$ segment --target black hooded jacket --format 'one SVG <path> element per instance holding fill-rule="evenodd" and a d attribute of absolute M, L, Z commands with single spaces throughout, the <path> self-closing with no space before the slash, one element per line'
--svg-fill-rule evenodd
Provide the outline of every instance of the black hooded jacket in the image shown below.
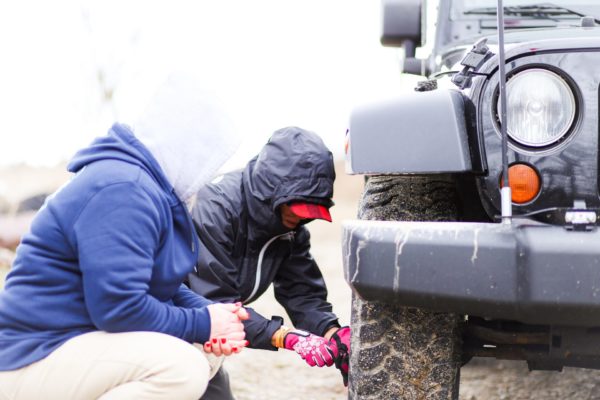
<path fill-rule="evenodd" d="M 282 224 L 278 206 L 298 199 L 331 207 L 335 175 L 332 154 L 316 134 L 296 127 L 288 127 L 275 132 L 256 158 L 251 160 L 244 169 L 226 174 L 218 181 L 205 186 L 198 193 L 191 213 L 200 239 L 199 263 L 196 272 L 189 277 L 189 284 L 194 291 L 214 301 L 227 302 L 241 301 L 246 305 L 258 298 L 273 282 L 276 299 L 285 309 L 295 327 L 320 335 L 333 326 L 339 326 L 331 305 L 327 300 L 327 290 L 321 273 L 310 253 L 310 234 L 303 225 L 291 231 Z M 250 343 L 250 347 L 274 350 L 270 339 L 283 321 L 279 318 L 267 319 L 248 307 L 250 319 L 245 322 L 246 338 Z"/>

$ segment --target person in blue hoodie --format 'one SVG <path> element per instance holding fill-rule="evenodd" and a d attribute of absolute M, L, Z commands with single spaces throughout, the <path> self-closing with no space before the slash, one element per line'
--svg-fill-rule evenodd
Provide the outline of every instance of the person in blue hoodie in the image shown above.
<path fill-rule="evenodd" d="M 218 304 L 192 292 L 182 282 L 198 263 L 200 245 L 185 203 L 217 170 L 235 150 L 238 141 L 218 103 L 194 81 L 183 75 L 173 75 L 160 89 L 141 118 L 133 127 L 115 123 L 108 133 L 77 153 L 67 167 L 74 177 L 49 198 L 37 214 L 19 246 L 14 264 L 0 293 L 0 399 L 199 399 L 219 362 L 208 359 L 206 353 L 191 345 L 215 339 L 220 342 L 219 353 L 229 354 L 239 352 L 245 345 L 242 321 L 249 317 L 240 304 Z"/>

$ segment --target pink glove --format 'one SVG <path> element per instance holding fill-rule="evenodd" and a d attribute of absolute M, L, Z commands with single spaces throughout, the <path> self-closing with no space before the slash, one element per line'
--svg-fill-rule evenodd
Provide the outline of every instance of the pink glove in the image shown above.
<path fill-rule="evenodd" d="M 284 342 L 284 347 L 289 350 L 292 350 L 299 354 L 306 362 L 309 366 L 317 366 L 321 367 L 325 365 L 329 366 L 333 365 L 332 350 L 329 348 L 327 340 L 322 337 L 311 334 L 305 331 L 295 329 L 288 332 L 285 337 Z"/>
<path fill-rule="evenodd" d="M 335 364 L 342 374 L 344 384 L 346 387 L 348 382 L 349 360 L 351 347 L 350 346 L 351 332 L 350 328 L 346 326 L 339 329 L 332 335 L 328 344 L 332 351 Z"/>

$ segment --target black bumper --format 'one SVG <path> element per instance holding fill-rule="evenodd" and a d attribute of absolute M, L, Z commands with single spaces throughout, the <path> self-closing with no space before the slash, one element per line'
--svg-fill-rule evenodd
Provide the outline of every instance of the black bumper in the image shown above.
<path fill-rule="evenodd" d="M 514 223 L 510 225 L 486 223 L 411 222 L 347 221 L 344 225 L 343 256 L 345 279 L 363 299 L 388 302 L 440 311 L 511 320 L 537 324 L 553 324 L 579 326 L 600 326 L 600 231 L 596 230 L 589 232 L 569 231 L 561 227 L 537 224 Z"/>

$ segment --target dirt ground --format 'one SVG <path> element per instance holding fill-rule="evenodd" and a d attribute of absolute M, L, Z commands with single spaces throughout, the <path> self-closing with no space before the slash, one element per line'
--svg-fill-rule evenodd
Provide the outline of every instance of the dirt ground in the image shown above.
<path fill-rule="evenodd" d="M 293 353 L 285 351 L 274 352 L 246 349 L 241 354 L 228 358 L 225 365 L 230 375 L 234 392 L 238 400 L 288 399 L 340 400 L 348 397 L 338 371 L 334 368 L 310 368 Z M 527 371 L 526 363 L 476 359 L 461 369 L 461 381 L 460 400 L 468 400 L 575 399 L 579 400 L 600 399 L 600 371 L 567 368 L 561 373 L 553 372 Z M 332 211 L 333 223 L 315 221 L 308 225 L 312 235 L 312 253 L 322 269 L 330 293 L 329 297 L 342 323 L 347 324 L 350 319 L 350 290 L 343 278 L 341 250 L 341 220 L 355 218 L 357 202 L 362 188 L 362 177 L 347 176 L 339 165 L 334 197 L 336 204 Z M 53 169 L 34 169 L 22 167 L 0 168 L 0 237 L 12 228 L 7 222 L 19 199 L 60 186 L 68 177 L 63 168 Z M 273 298 L 272 292 L 269 292 L 251 306 L 267 316 L 275 315 L 286 316 L 282 309 Z M 8 268 L 2 261 L 10 258 L 10 254 L 0 249 L 0 284 Z"/>

